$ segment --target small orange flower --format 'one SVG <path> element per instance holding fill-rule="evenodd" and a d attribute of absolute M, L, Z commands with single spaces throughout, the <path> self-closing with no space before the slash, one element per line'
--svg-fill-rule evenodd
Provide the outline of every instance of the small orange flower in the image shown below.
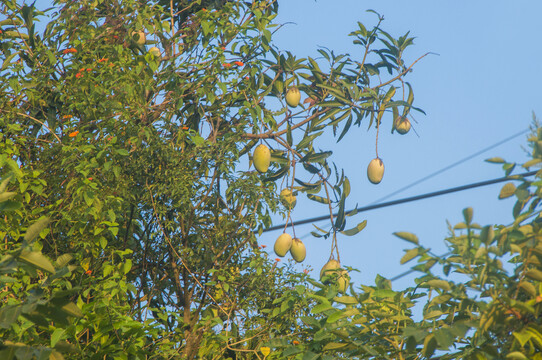
<path fill-rule="evenodd" d="M 71 132 L 68 136 L 73 138 L 74 137 L 78 135 L 79 131 L 73 131 L 75 132 Z"/>
<path fill-rule="evenodd" d="M 92 68 L 87 68 L 86 70 L 87 72 L 91 72 L 92 70 Z"/>
<path fill-rule="evenodd" d="M 111 63 L 110 62 L 109 67 L 113 67 L 114 65 L 115 64 Z"/>
<path fill-rule="evenodd" d="M 69 119 L 73 117 L 72 115 L 65 115 L 61 118 L 65 119 Z"/>
<path fill-rule="evenodd" d="M 180 129 L 185 130 L 189 130 L 189 127 L 188 126 L 184 126 Z"/>
<path fill-rule="evenodd" d="M 113 38 L 118 39 L 120 38 L 116 35 L 114 35 Z"/>
<path fill-rule="evenodd" d="M 2 32 L 4 31 L 0 30 L 0 34 L 4 33 Z"/>
<path fill-rule="evenodd" d="M 240 61 L 237 61 L 233 63 L 237 64 L 236 65 L 241 67 L 244 66 L 244 63 Z"/>
<path fill-rule="evenodd" d="M 62 51 L 63 54 L 74 53 L 75 53 L 78 51 L 74 48 L 68 48 L 70 49 L 66 49 Z"/>
<path fill-rule="evenodd" d="M 265 245 L 261 245 L 262 248 L 266 248 L 268 246 Z"/>
<path fill-rule="evenodd" d="M 86 271 L 85 272 L 86 275 L 91 275 L 92 274 L 92 270 L 88 270 Z"/>
<path fill-rule="evenodd" d="M 275 261 L 278 262 L 280 261 L 280 258 L 276 258 Z"/>
<path fill-rule="evenodd" d="M 205 12 L 208 10 L 206 8 L 202 8 L 202 11 Z"/>
<path fill-rule="evenodd" d="M 91 177 L 89 177 L 88 180 L 91 181 L 94 179 Z"/>
<path fill-rule="evenodd" d="M 108 61 L 108 58 L 101 58 L 103 59 L 99 59 L 98 62 L 99 63 Z"/>
<path fill-rule="evenodd" d="M 223 46 L 222 45 L 221 50 L 225 50 L 227 49 Z"/>
<path fill-rule="evenodd" d="M 232 65 L 229 63 L 223 63 L 222 66 L 228 68 L 230 68 Z"/>
<path fill-rule="evenodd" d="M 307 273 L 308 275 L 309 271 L 308 269 L 304 269 L 303 271 L 306 275 Z"/>
<path fill-rule="evenodd" d="M 75 76 L 77 77 L 75 78 L 80 78 L 84 75 L 83 74 L 78 72 Z"/>
<path fill-rule="evenodd" d="M 298 345 L 300 342 L 296 340 L 293 340 L 293 345 Z"/>

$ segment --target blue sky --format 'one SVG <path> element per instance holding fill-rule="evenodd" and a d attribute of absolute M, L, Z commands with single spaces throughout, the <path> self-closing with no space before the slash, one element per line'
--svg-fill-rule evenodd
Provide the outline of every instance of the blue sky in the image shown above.
<path fill-rule="evenodd" d="M 410 35 L 416 37 L 415 44 L 406 51 L 407 64 L 427 52 L 437 53 L 421 60 L 407 79 L 414 87 L 415 105 L 424 109 L 427 115 L 415 115 L 417 137 L 412 131 L 404 136 L 392 135 L 386 130 L 379 143 L 379 153 L 386 166 L 384 179 L 380 185 L 371 185 L 366 178 L 366 166 L 374 156 L 374 129 L 368 132 L 366 126 L 353 129 L 341 143 L 321 143 L 321 148 L 330 147 L 334 150 L 333 160 L 344 169 L 351 182 L 352 191 L 347 208 L 368 205 L 402 187 L 529 127 L 533 111 L 542 117 L 541 92 L 539 86 L 542 82 L 542 48 L 539 43 L 542 1 L 478 1 L 474 2 L 428 1 L 340 1 L 288 0 L 280 2 L 278 22 L 286 24 L 275 34 L 275 42 L 279 48 L 290 51 L 298 57 L 318 56 L 316 49 L 321 46 L 355 57 L 358 49 L 347 34 L 356 29 L 358 20 L 369 27 L 375 24 L 376 17 L 365 10 L 373 9 L 385 17 L 382 28 L 396 37 L 410 31 Z M 354 237 L 339 237 L 342 264 L 359 269 L 361 273 L 352 274 L 354 283 L 372 283 L 377 273 L 392 277 L 408 269 L 413 262 L 400 267 L 399 261 L 409 244 L 391 235 L 396 231 L 409 231 L 417 234 L 421 242 L 438 253 L 445 252 L 443 240 L 448 234 L 446 219 L 454 224 L 462 220 L 462 209 L 469 206 L 474 207 L 474 220 L 482 225 L 511 223 L 513 200 L 497 200 L 502 183 L 490 186 L 359 214 L 351 222 L 352 226 L 364 219 L 368 220 L 367 228 Z M 501 166 L 484 162 L 489 157 L 500 156 L 510 161 L 524 162 L 527 158 L 524 149 L 527 135 L 523 135 L 395 196 L 391 200 L 503 176 Z M 304 265 L 311 265 L 316 271 L 311 274 L 317 278 L 319 270 L 329 258 L 330 242 L 309 236 L 303 239 L 308 253 Z M 326 214 L 326 209 L 300 196 L 292 216 L 297 219 Z M 259 241 L 270 249 L 280 232 L 265 233 Z M 412 284 L 414 274 L 394 283 L 394 289 Z M 308 234 L 314 228 L 310 225 L 296 227 L 297 236 Z"/>

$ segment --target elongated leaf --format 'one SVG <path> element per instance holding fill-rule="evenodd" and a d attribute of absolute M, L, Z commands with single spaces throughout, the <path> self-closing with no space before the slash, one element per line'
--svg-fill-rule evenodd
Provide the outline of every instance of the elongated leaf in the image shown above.
<path fill-rule="evenodd" d="M 468 207 L 463 210 L 463 213 L 465 221 L 467 224 L 471 224 L 473 216 L 473 211 L 472 207 Z"/>
<path fill-rule="evenodd" d="M 24 250 L 19 256 L 18 259 L 33 266 L 38 269 L 48 272 L 53 273 L 55 272 L 55 268 L 51 263 L 41 252 L 37 252 Z"/>
<path fill-rule="evenodd" d="M 512 352 L 511 352 L 506 355 L 506 359 L 515 360 L 527 360 L 528 358 L 523 353 L 516 351 Z"/>
<path fill-rule="evenodd" d="M 536 289 L 532 283 L 526 281 L 522 281 L 519 283 L 519 287 L 530 295 L 532 296 L 536 296 Z"/>
<path fill-rule="evenodd" d="M 63 306 L 62 306 L 61 310 L 67 314 L 78 318 L 82 318 L 83 316 L 82 312 L 76 304 L 72 302 L 70 302 Z"/>
<path fill-rule="evenodd" d="M 315 306 L 311 309 L 311 313 L 313 314 L 317 314 L 322 312 L 333 308 L 333 306 L 331 304 L 327 303 L 322 303 Z"/>
<path fill-rule="evenodd" d="M 17 193 L 15 192 L 2 192 L 4 193 L 0 193 L 0 202 L 4 202 L 9 200 L 17 195 Z"/>
<path fill-rule="evenodd" d="M 329 199 L 319 196 L 311 194 L 307 194 L 307 197 L 312 200 L 315 201 L 325 204 L 329 204 Z"/>
<path fill-rule="evenodd" d="M 58 267 L 62 267 L 68 264 L 73 258 L 74 257 L 70 254 L 63 254 L 57 258 L 56 263 Z"/>
<path fill-rule="evenodd" d="M 419 244 L 419 240 L 417 236 L 414 234 L 407 232 L 395 232 L 392 234 L 402 239 L 415 244 L 417 245 Z"/>
<path fill-rule="evenodd" d="M 451 287 L 448 281 L 438 279 L 434 279 L 426 282 L 426 285 L 433 288 L 439 288 L 447 291 L 451 290 Z"/>
<path fill-rule="evenodd" d="M 327 152 L 315 153 L 310 153 L 304 156 L 301 160 L 301 161 L 306 162 L 313 162 L 320 163 L 322 162 L 330 156 L 332 155 L 332 151 L 325 151 Z"/>
<path fill-rule="evenodd" d="M 314 134 L 307 136 L 306 136 L 297 144 L 296 149 L 299 150 L 300 150 L 306 147 L 317 137 L 323 134 L 323 131 L 321 131 Z"/>
<path fill-rule="evenodd" d="M 514 184 L 510 182 L 508 183 L 506 183 L 502 188 L 499 195 L 499 199 L 502 199 L 510 197 L 514 195 L 516 188 Z"/>
<path fill-rule="evenodd" d="M 343 348 L 348 346 L 348 344 L 342 343 L 330 342 L 325 345 L 323 349 L 324 351 L 327 350 L 335 350 Z"/>
<path fill-rule="evenodd" d="M 374 297 L 385 298 L 394 297 L 396 293 L 395 292 L 395 291 L 387 289 L 378 289 L 371 294 L 373 298 Z"/>
<path fill-rule="evenodd" d="M 8 184 L 12 177 L 13 176 L 9 175 L 0 183 L 0 193 L 3 193 L 5 190 Z"/>
<path fill-rule="evenodd" d="M 22 306 L 12 305 L 7 305 L 3 304 L 0 308 L 0 328 L 9 329 L 14 322 L 16 322 L 20 315 L 22 310 Z"/>
<path fill-rule="evenodd" d="M 326 321 L 328 323 L 333 323 L 346 316 L 343 311 L 339 311 L 341 310 L 335 312 L 328 317 Z"/>
<path fill-rule="evenodd" d="M 419 255 L 419 250 L 418 248 L 414 248 L 407 251 L 400 261 L 400 264 L 404 264 L 408 262 L 413 259 Z"/>
<path fill-rule="evenodd" d="M 65 359 L 63 355 L 59 352 L 53 349 L 49 356 L 49 360 L 63 360 Z"/>
<path fill-rule="evenodd" d="M 50 223 L 50 218 L 46 217 L 41 217 L 40 219 L 33 224 L 28 228 L 24 237 L 24 241 L 30 242 L 34 241 L 42 230 Z"/>
<path fill-rule="evenodd" d="M 334 297 L 333 300 L 338 303 L 349 305 L 358 304 L 359 302 L 356 297 L 350 296 L 336 296 L 338 297 Z"/>
<path fill-rule="evenodd" d="M 366 227 L 367 221 L 368 220 L 364 220 L 355 227 L 354 228 L 343 231 L 341 231 L 341 233 L 347 236 L 351 236 L 355 235 L 361 231 Z"/>
<path fill-rule="evenodd" d="M 506 162 L 503 158 L 499 157 L 493 157 L 485 160 L 486 162 L 495 163 L 504 163 Z"/>
<path fill-rule="evenodd" d="M 345 225 L 345 213 L 344 215 L 345 207 L 345 203 L 346 199 L 343 193 L 339 202 L 339 210 L 337 214 L 337 216 L 335 220 L 335 228 L 339 230 L 343 230 Z"/>
<path fill-rule="evenodd" d="M 248 143 L 245 146 L 239 153 L 239 156 L 241 156 L 248 152 L 258 143 L 258 139 L 253 139 L 255 140 L 252 140 Z"/>

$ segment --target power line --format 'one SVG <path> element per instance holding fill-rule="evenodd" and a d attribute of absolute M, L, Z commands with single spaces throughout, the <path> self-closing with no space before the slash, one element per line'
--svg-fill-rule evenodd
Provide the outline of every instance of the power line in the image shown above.
<path fill-rule="evenodd" d="M 432 173 L 387 195 L 377 200 L 370 205 L 379 203 L 391 197 L 425 181 L 446 171 L 467 161 L 479 155 L 503 144 L 523 134 L 527 133 L 531 129 L 525 129 L 520 132 L 513 135 L 485 148 L 458 161 Z"/>
<path fill-rule="evenodd" d="M 519 177 L 526 177 L 534 175 L 539 171 L 531 171 L 525 173 L 509 176 L 483 181 L 446 189 L 410 197 L 377 204 L 374 204 L 363 207 L 356 208 L 345 212 L 345 215 L 377 209 L 420 200 L 466 190 L 511 180 L 520 180 Z M 329 219 L 329 215 L 325 215 L 292 222 L 294 226 L 300 225 Z M 288 224 L 284 223 L 280 225 L 276 225 L 263 230 L 263 232 L 267 232 L 283 228 Z M 337 216 L 338 214 L 334 212 L 333 216 Z"/>

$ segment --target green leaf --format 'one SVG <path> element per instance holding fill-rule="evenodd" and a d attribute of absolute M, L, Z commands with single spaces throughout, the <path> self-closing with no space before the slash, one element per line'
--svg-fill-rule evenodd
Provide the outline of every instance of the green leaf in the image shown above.
<path fill-rule="evenodd" d="M 51 335 L 51 342 L 50 340 L 51 345 L 50 346 L 54 348 L 58 341 L 61 340 L 66 330 L 61 328 L 56 328 Z"/>
<path fill-rule="evenodd" d="M 527 331 L 522 331 L 520 332 L 514 332 L 513 335 L 519 342 L 521 345 L 521 347 L 524 347 L 527 342 L 531 339 L 532 335 L 533 334 Z"/>
<path fill-rule="evenodd" d="M 361 231 L 366 227 L 367 221 L 368 220 L 364 220 L 355 227 L 351 229 L 347 230 L 341 231 L 341 233 L 347 236 L 351 236 L 355 235 Z"/>
<path fill-rule="evenodd" d="M 463 210 L 463 215 L 466 223 L 470 225 L 472 221 L 473 215 L 473 211 L 472 207 L 468 207 Z"/>
<path fill-rule="evenodd" d="M 319 358 L 320 356 L 319 354 L 311 352 L 312 351 L 305 351 L 305 354 L 304 352 L 302 360 L 315 360 Z"/>
<path fill-rule="evenodd" d="M 333 308 L 331 304 L 326 302 L 327 303 L 322 303 L 315 306 L 311 309 L 311 313 L 316 314 L 320 313 L 322 312 Z"/>
<path fill-rule="evenodd" d="M 306 136 L 297 144 L 296 148 L 298 151 L 306 147 L 310 144 L 311 144 L 314 139 L 323 134 L 323 131 L 321 131 L 310 135 Z"/>
<path fill-rule="evenodd" d="M 0 211 L 8 212 L 10 211 L 14 211 L 19 209 L 22 207 L 22 203 L 18 201 L 13 201 L 7 200 L 9 201 L 1 202 L 0 203 Z"/>
<path fill-rule="evenodd" d="M 4 192 L 12 177 L 12 176 L 10 173 L 0 184 L 0 193 L 2 193 Z"/>
<path fill-rule="evenodd" d="M 425 339 L 424 342 L 424 346 L 422 351 L 423 355 L 427 357 L 428 358 L 433 354 L 436 349 L 437 345 L 438 345 L 436 340 L 433 334 L 429 334 Z"/>
<path fill-rule="evenodd" d="M 9 200 L 17 195 L 17 193 L 15 192 L 2 192 L 4 193 L 0 193 L 0 202 L 4 202 Z"/>
<path fill-rule="evenodd" d="M 65 313 L 69 315 L 74 317 L 81 318 L 83 317 L 83 314 L 79 308 L 75 303 L 71 302 L 70 302 L 63 306 L 62 306 L 61 310 Z"/>
<path fill-rule="evenodd" d="M 451 289 L 451 287 L 448 281 L 443 280 L 439 279 L 434 279 L 427 281 L 425 284 L 432 288 L 438 288 L 448 291 L 452 290 Z"/>
<path fill-rule="evenodd" d="M 407 232 L 395 232 L 392 234 L 402 239 L 415 244 L 417 245 L 419 244 L 419 240 L 417 236 L 414 234 Z"/>
<path fill-rule="evenodd" d="M 531 279 L 539 281 L 542 281 L 542 271 L 535 269 L 530 269 L 532 270 L 528 270 L 525 274 L 525 276 Z"/>
<path fill-rule="evenodd" d="M 22 307 L 17 305 L 7 305 L 3 304 L 0 308 L 0 328 L 9 329 L 13 323 L 17 321 L 22 311 Z"/>
<path fill-rule="evenodd" d="M 311 200 L 319 202 L 325 204 L 329 204 L 329 199 L 319 196 L 311 194 L 307 194 L 307 197 Z"/>
<path fill-rule="evenodd" d="M 506 183 L 502 188 L 499 195 L 499 199 L 502 199 L 510 197 L 514 195 L 516 188 L 514 184 L 510 182 L 508 183 Z"/>
<path fill-rule="evenodd" d="M 337 310 L 339 311 L 336 311 L 327 318 L 326 322 L 329 323 L 333 323 L 346 316 L 343 311 Z"/>
<path fill-rule="evenodd" d="M 533 297 L 537 295 L 537 293 L 536 289 L 532 283 L 526 281 L 522 281 L 519 283 L 519 287 L 532 296 L 534 296 Z"/>
<path fill-rule="evenodd" d="M 529 359 L 523 353 L 516 351 L 514 352 L 509 353 L 506 355 L 506 359 L 515 360 L 524 360 Z"/>
<path fill-rule="evenodd" d="M 63 254 L 57 258 L 56 263 L 58 267 L 62 267 L 66 265 L 73 259 L 73 255 L 69 254 Z"/>
<path fill-rule="evenodd" d="M 485 160 L 486 162 L 495 163 L 503 163 L 507 162 L 503 159 L 499 157 L 493 157 Z"/>
<path fill-rule="evenodd" d="M 283 356 L 287 357 L 288 356 L 294 355 L 302 352 L 303 351 L 302 348 L 293 346 L 289 346 L 291 347 L 286 348 L 284 352 L 283 351 Z"/>
<path fill-rule="evenodd" d="M 324 351 L 329 350 L 334 350 L 341 349 L 348 346 L 348 344 L 342 343 L 330 342 L 325 345 L 323 349 Z"/>
<path fill-rule="evenodd" d="M 49 359 L 47 360 L 63 360 L 65 359 L 63 355 L 59 352 L 53 349 L 49 356 Z"/>
<path fill-rule="evenodd" d="M 371 295 L 372 297 L 385 298 L 394 297 L 396 294 L 396 292 L 392 290 L 388 289 L 377 289 L 379 290 L 375 290 Z"/>
<path fill-rule="evenodd" d="M 348 305 L 357 304 L 359 303 L 357 299 L 358 298 L 356 298 L 352 296 L 338 296 L 332 299 L 334 300 L 334 301 L 339 303 Z"/>
<path fill-rule="evenodd" d="M 315 153 L 310 153 L 304 156 L 300 161 L 304 162 L 321 163 L 332 154 L 332 151 L 325 151 L 327 152 Z"/>
<path fill-rule="evenodd" d="M 400 262 L 401 265 L 406 263 L 413 259 L 419 255 L 419 250 L 418 248 L 414 248 L 407 251 L 406 252 L 401 259 Z"/>
<path fill-rule="evenodd" d="M 41 232 L 41 231 L 45 229 L 50 222 L 50 218 L 46 217 L 41 217 L 41 218 L 29 227 L 26 232 L 24 238 L 24 240 L 30 243 L 30 242 L 34 241 Z"/>
<path fill-rule="evenodd" d="M 20 260 L 31 265 L 36 268 L 47 272 L 54 273 L 55 269 L 51 263 L 41 252 L 37 252 L 25 250 L 24 249 L 18 257 L 18 260 Z"/>

